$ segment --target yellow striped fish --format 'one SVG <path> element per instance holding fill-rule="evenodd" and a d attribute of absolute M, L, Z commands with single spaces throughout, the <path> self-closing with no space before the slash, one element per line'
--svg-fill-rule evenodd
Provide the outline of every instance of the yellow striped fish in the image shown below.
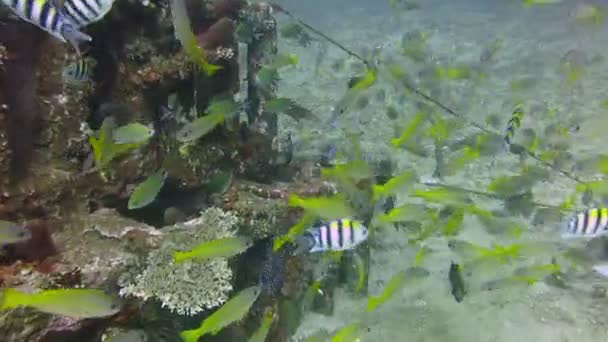
<path fill-rule="evenodd" d="M 523 104 L 517 104 L 508 123 L 504 138 L 505 143 L 508 150 L 511 144 L 513 137 L 515 133 L 515 130 L 521 126 L 521 122 L 523 118 Z"/>
<path fill-rule="evenodd" d="M 608 231 L 608 208 L 593 208 L 578 213 L 570 218 L 565 224 L 562 234 L 562 238 L 574 238 L 579 237 L 594 238 L 598 236 L 606 234 Z"/>

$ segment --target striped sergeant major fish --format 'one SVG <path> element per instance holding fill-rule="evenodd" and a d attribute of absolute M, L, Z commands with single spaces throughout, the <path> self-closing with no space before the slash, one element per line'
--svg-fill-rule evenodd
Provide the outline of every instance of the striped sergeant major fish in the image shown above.
<path fill-rule="evenodd" d="M 10 7 L 17 16 L 26 21 L 37 26 L 46 31 L 61 41 L 66 42 L 73 46 L 79 56 L 80 54 L 79 44 L 93 40 L 90 36 L 80 31 L 80 28 L 97 21 L 104 17 L 108 13 L 112 6 L 114 0 L 2 0 L 3 3 Z"/>
<path fill-rule="evenodd" d="M 608 231 L 608 208 L 593 208 L 578 213 L 570 218 L 565 224 L 562 234 L 562 238 L 594 238 L 606 234 Z"/>
<path fill-rule="evenodd" d="M 305 233 L 296 238 L 295 242 L 296 246 L 295 255 L 306 253 L 312 253 L 330 251 L 341 251 L 354 249 L 358 245 L 367 239 L 368 235 L 368 231 L 366 227 L 358 221 L 347 219 L 338 219 L 309 228 Z"/>
<path fill-rule="evenodd" d="M 114 0 L 52 0 L 56 5 L 56 7 L 78 27 L 83 27 L 100 20 L 109 12 L 112 7 Z"/>
<path fill-rule="evenodd" d="M 14 13 L 22 19 L 46 31 L 61 41 L 71 44 L 75 49 L 78 54 L 80 54 L 79 45 L 81 43 L 90 41 L 93 39 L 88 35 L 79 31 L 79 27 L 73 22 L 59 9 L 49 0 L 2 0 L 3 3 L 12 9 Z"/>
<path fill-rule="evenodd" d="M 508 123 L 504 138 L 504 140 L 508 150 L 510 146 L 515 133 L 515 130 L 521 126 L 521 122 L 523 118 L 523 105 L 520 103 L 516 105 L 514 110 Z"/>
<path fill-rule="evenodd" d="M 608 208 L 593 208 L 578 213 L 565 222 L 562 234 L 562 238 L 568 239 L 579 238 L 583 238 L 592 239 L 604 235 L 608 232 Z M 593 269 L 602 276 L 608 278 L 608 264 L 598 264 L 593 265 Z"/>
<path fill-rule="evenodd" d="M 92 70 L 95 64 L 91 58 L 79 58 L 66 66 L 65 65 L 62 75 L 64 82 L 70 84 L 80 84 L 89 81 L 92 73 Z"/>

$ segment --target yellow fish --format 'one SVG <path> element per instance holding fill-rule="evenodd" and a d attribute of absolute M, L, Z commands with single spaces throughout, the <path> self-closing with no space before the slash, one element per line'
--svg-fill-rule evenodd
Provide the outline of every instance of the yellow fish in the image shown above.
<path fill-rule="evenodd" d="M 46 313 L 62 315 L 78 319 L 104 317 L 112 315 L 119 311 L 119 306 L 115 300 L 100 290 L 94 289 L 65 289 L 45 290 L 34 293 L 27 293 L 11 288 L 7 288 L 2 293 L 0 310 L 4 310 L 11 309 L 23 306 L 30 307 Z"/>

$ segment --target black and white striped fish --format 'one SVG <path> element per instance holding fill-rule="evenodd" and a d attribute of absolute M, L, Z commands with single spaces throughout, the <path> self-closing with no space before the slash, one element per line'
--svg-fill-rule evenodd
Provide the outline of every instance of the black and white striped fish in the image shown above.
<path fill-rule="evenodd" d="M 109 12 L 112 7 L 114 0 L 52 0 L 57 4 L 57 8 L 61 10 L 65 16 L 69 18 L 77 27 L 84 27 L 101 19 Z"/>
<path fill-rule="evenodd" d="M 562 233 L 562 238 L 594 238 L 608 233 L 608 208 L 593 208 L 578 213 L 570 218 L 565 224 L 564 230 Z"/>
<path fill-rule="evenodd" d="M 91 76 L 94 63 L 90 58 L 78 58 L 77 60 L 67 65 L 64 69 L 62 75 L 64 82 L 70 84 L 77 84 L 89 81 Z"/>
<path fill-rule="evenodd" d="M 353 249 L 368 238 L 368 231 L 366 227 L 358 221 L 347 219 L 339 219 L 318 225 L 309 229 L 295 240 L 296 248 L 294 254 L 310 253 L 330 251 L 340 251 Z"/>
<path fill-rule="evenodd" d="M 56 8 L 50 0 L 2 0 L 2 2 L 12 9 L 14 13 L 22 19 L 39 27 L 63 42 L 67 42 L 75 48 L 78 54 L 80 53 L 79 44 L 83 42 L 90 41 L 92 38 L 88 35 L 79 31 L 79 26 L 68 18 L 60 9 Z"/>
<path fill-rule="evenodd" d="M 35 25 L 44 30 L 63 42 L 67 42 L 73 46 L 78 54 L 80 54 L 79 44 L 85 42 L 93 40 L 90 36 L 80 31 L 80 28 L 99 20 L 108 13 L 112 6 L 114 0 L 3 0 L 1 1 L 11 8 L 15 14 L 24 20 Z"/>

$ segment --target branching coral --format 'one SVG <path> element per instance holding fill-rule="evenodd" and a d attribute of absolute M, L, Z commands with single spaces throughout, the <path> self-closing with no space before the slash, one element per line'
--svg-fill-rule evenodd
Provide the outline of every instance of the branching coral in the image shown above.
<path fill-rule="evenodd" d="M 166 233 L 166 239 L 160 248 L 151 252 L 148 256 L 144 270 L 138 274 L 125 274 L 120 282 L 123 287 L 119 293 L 124 296 L 133 296 L 145 299 L 155 298 L 161 301 L 162 305 L 179 314 L 193 315 L 200 312 L 223 304 L 228 298 L 228 294 L 232 289 L 232 272 L 226 260 L 221 258 L 210 260 L 205 262 L 189 261 L 178 264 L 173 263 L 172 253 L 176 250 L 187 250 L 204 241 L 220 238 L 234 236 L 238 220 L 235 214 L 216 208 L 209 208 L 201 213 L 199 218 L 164 229 Z"/>

